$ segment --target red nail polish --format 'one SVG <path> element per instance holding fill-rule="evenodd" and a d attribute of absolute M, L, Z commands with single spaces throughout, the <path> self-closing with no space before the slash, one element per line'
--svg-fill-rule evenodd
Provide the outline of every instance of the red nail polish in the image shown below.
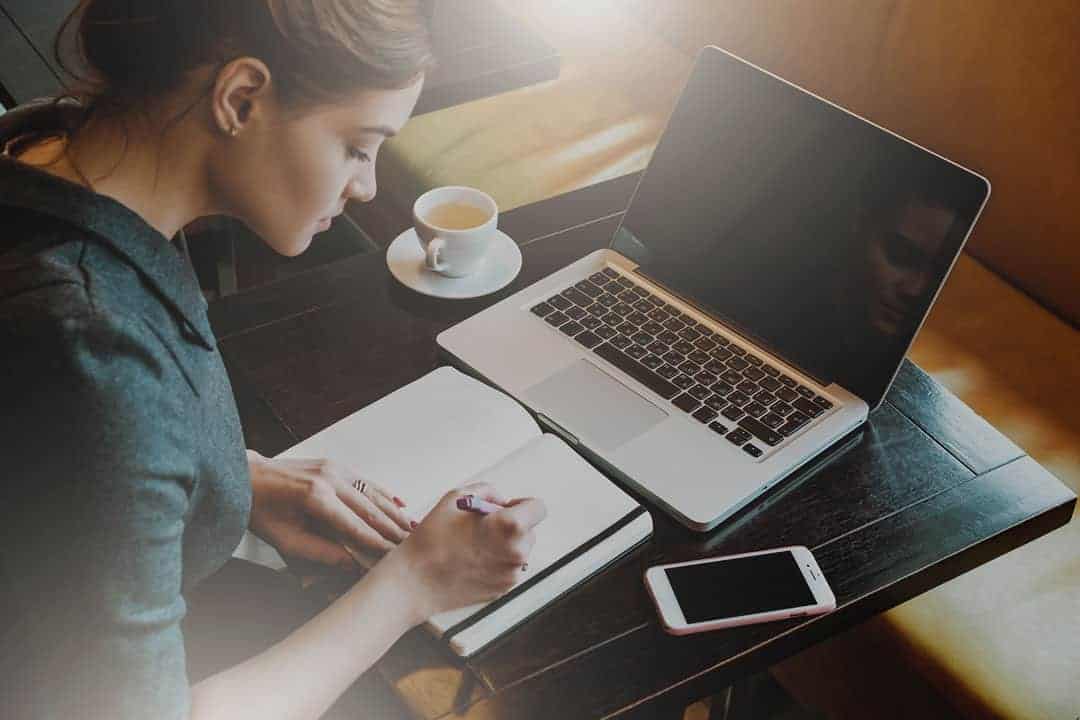
<path fill-rule="evenodd" d="M 396 496 L 393 496 L 392 501 L 400 508 L 406 507 L 406 503 L 400 498 Z"/>
<path fill-rule="evenodd" d="M 418 523 L 414 520 L 410 520 L 410 525 L 412 529 L 416 529 L 418 527 Z"/>

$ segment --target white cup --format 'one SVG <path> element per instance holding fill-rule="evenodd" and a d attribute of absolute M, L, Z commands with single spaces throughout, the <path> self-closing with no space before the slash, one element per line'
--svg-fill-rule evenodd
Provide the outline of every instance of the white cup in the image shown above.
<path fill-rule="evenodd" d="M 473 273 L 481 266 L 491 248 L 497 227 L 498 211 L 497 205 L 491 196 L 477 189 L 463 186 L 444 186 L 427 191 L 416 200 L 413 209 L 414 226 L 421 245 L 425 253 L 425 264 L 428 269 L 448 277 L 464 277 Z M 464 228 L 441 227 L 432 222 L 432 213 L 437 209 L 450 204 L 467 206 L 479 210 L 486 219 L 476 225 Z"/>

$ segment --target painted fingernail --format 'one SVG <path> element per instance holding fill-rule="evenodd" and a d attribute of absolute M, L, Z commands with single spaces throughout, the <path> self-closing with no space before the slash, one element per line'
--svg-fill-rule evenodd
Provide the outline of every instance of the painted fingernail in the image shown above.
<path fill-rule="evenodd" d="M 414 520 L 410 520 L 410 527 L 415 530 L 418 526 L 418 523 Z"/>
<path fill-rule="evenodd" d="M 396 496 L 393 496 L 392 500 L 399 508 L 403 508 L 407 505 L 402 499 Z"/>

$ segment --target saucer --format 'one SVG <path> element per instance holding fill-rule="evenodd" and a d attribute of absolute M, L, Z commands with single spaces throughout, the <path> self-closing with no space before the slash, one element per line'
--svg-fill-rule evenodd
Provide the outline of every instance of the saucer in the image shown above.
<path fill-rule="evenodd" d="M 522 264 L 522 256 L 518 245 L 508 236 L 500 230 L 496 230 L 491 249 L 481 266 L 469 276 L 458 278 L 447 277 L 428 269 L 425 264 L 425 255 L 413 227 L 399 234 L 388 248 L 386 258 L 389 270 L 398 281 L 419 293 L 434 297 L 457 299 L 475 298 L 495 292 L 505 287 L 517 276 Z"/>

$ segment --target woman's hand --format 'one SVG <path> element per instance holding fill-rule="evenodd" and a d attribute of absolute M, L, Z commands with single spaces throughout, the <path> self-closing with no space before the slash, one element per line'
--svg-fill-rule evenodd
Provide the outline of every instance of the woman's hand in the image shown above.
<path fill-rule="evenodd" d="M 437 613 L 495 598 L 510 589 L 521 577 L 535 539 L 533 528 L 547 516 L 543 501 L 534 498 L 507 500 L 490 485 L 479 483 L 459 488 L 446 494 L 405 541 L 379 564 L 377 570 L 402 574 L 405 583 L 404 594 L 414 606 L 414 620 L 420 622 Z M 506 507 L 486 517 L 456 509 L 456 500 L 468 493 Z"/>
<path fill-rule="evenodd" d="M 286 558 L 297 558 L 351 570 L 357 567 L 359 554 L 382 555 L 404 540 L 415 523 L 402 510 L 404 502 L 368 482 L 362 495 L 353 485 L 360 478 L 356 473 L 325 460 L 299 459 L 268 459 L 249 449 L 248 458 L 253 494 L 250 528 L 253 532 L 272 545 Z"/>

